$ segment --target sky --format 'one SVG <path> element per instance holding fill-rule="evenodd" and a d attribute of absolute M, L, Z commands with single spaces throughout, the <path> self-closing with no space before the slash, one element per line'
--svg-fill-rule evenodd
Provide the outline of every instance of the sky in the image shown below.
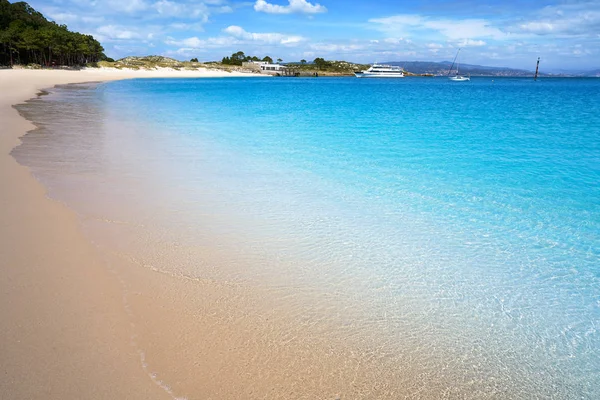
<path fill-rule="evenodd" d="M 304 59 L 310 61 L 317 57 L 363 63 L 394 61 L 451 61 L 461 47 L 461 63 L 518 68 L 533 70 L 538 56 L 541 60 L 540 67 L 548 71 L 600 69 L 600 0 L 573 1 L 501 0 L 259 0 L 248 1 L 226 0 L 28 0 L 29 4 L 55 22 L 67 25 L 70 30 L 91 34 L 102 43 L 108 56 L 116 59 L 130 55 L 163 55 L 186 61 L 196 56 L 201 61 L 218 60 L 240 50 L 247 55 L 268 56 L 288 62 Z"/>

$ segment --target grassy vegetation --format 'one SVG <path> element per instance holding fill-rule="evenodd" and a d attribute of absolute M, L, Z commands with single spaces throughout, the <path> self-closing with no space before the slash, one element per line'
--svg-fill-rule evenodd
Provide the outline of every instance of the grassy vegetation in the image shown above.
<path fill-rule="evenodd" d="M 168 68 L 176 70 L 185 70 L 192 71 L 200 69 L 214 69 L 234 71 L 244 71 L 241 67 L 233 65 L 226 65 L 216 62 L 206 62 L 206 63 L 194 61 L 179 61 L 171 58 L 160 56 L 132 57 L 134 56 L 112 61 L 101 61 L 96 63 L 88 64 L 88 67 L 98 67 L 122 69 L 145 70 L 150 70 L 162 68 Z"/>
<path fill-rule="evenodd" d="M 330 61 L 326 61 L 322 59 L 315 59 L 319 62 L 307 63 L 298 63 L 288 64 L 288 67 L 298 69 L 302 75 L 308 74 L 311 75 L 315 73 L 324 76 L 350 76 L 356 71 L 364 70 L 370 67 L 366 64 L 357 64 L 344 61 L 338 61 L 334 60 Z"/>
<path fill-rule="evenodd" d="M 147 56 L 145 57 L 128 57 L 115 61 L 101 61 L 97 63 L 98 67 L 114 68 L 119 69 L 127 68 L 136 70 L 141 69 L 171 68 L 176 69 L 180 69 L 185 68 L 188 63 L 184 63 L 170 58 L 159 56 Z"/>

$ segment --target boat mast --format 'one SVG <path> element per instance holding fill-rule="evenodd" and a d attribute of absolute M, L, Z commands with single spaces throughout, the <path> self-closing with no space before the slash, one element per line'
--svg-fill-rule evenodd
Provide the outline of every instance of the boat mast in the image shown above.
<path fill-rule="evenodd" d="M 453 67 L 456 61 L 458 56 L 461 49 L 460 47 L 452 63 L 448 73 L 448 76 L 450 76 Z M 457 76 L 458 74 L 458 64 L 457 66 Z"/>
<path fill-rule="evenodd" d="M 534 77 L 534 81 L 536 81 L 537 80 L 539 67 L 540 57 L 538 57 L 537 61 L 535 74 Z"/>

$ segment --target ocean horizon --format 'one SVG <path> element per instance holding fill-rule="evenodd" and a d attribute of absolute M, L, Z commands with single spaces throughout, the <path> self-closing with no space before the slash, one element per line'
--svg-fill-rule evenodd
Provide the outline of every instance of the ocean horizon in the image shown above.
<path fill-rule="evenodd" d="M 378 360 L 386 368 L 397 366 L 396 376 L 403 376 L 403 365 L 411 365 L 411 379 L 422 384 L 403 387 L 404 380 L 373 382 L 402 397 L 519 398 L 598 398 L 600 386 L 600 80 L 592 78 L 519 78 L 475 77 L 460 84 L 443 78 L 410 78 L 395 80 L 340 78 L 280 78 L 143 79 L 59 86 L 17 108 L 39 128 L 29 133 L 12 153 L 43 183 L 50 195 L 76 211 L 89 238 L 147 267 L 170 275 L 258 288 L 294 321 L 328 327 L 331 336 L 355 349 L 359 359 Z"/>

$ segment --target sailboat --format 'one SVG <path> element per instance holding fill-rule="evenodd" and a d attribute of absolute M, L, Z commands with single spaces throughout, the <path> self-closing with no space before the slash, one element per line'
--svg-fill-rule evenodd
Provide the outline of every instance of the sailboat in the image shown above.
<path fill-rule="evenodd" d="M 452 64 L 448 73 L 448 76 L 451 81 L 470 81 L 470 76 L 466 77 L 461 75 L 459 75 L 459 66 L 458 57 L 461 49 L 459 48 Z M 455 63 L 456 63 L 456 75 L 454 76 L 450 76 L 450 74 Z"/>

